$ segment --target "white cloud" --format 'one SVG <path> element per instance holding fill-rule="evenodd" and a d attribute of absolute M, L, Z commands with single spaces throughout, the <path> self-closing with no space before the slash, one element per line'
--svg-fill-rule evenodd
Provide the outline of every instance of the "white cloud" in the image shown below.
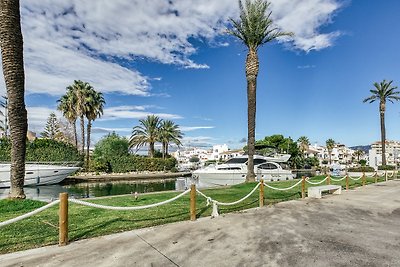
<path fill-rule="evenodd" d="M 292 31 L 295 35 L 293 41 L 294 47 L 305 51 L 320 50 L 332 46 L 335 39 L 341 35 L 339 31 L 324 33 L 320 33 L 319 31 L 321 27 L 332 22 L 332 18 L 337 10 L 341 7 L 339 1 L 335 0 L 272 0 L 271 7 L 273 11 L 272 15 L 276 24 L 286 31 Z"/>
<path fill-rule="evenodd" d="M 184 132 L 186 132 L 202 129 L 212 129 L 216 127 L 212 126 L 179 126 L 179 129 Z"/>
<path fill-rule="evenodd" d="M 61 119 L 62 117 L 62 113 L 57 110 L 46 107 L 35 106 L 33 107 L 26 107 L 27 111 L 28 117 L 29 130 L 39 133 L 42 132 L 45 126 L 50 113 L 54 112 L 56 114 L 57 118 Z"/>
<path fill-rule="evenodd" d="M 142 119 L 149 115 L 155 115 L 161 118 L 162 119 L 182 119 L 183 117 L 179 115 L 174 114 L 162 113 L 156 113 L 145 110 L 153 106 L 118 106 L 114 107 L 104 108 L 104 116 L 97 120 L 100 121 L 112 120 L 121 119 Z"/>
<path fill-rule="evenodd" d="M 209 147 L 214 145 L 215 143 L 215 139 L 211 137 L 207 136 L 198 136 L 194 137 L 184 136 L 182 140 L 182 144 L 185 146 L 192 147 Z"/>
<path fill-rule="evenodd" d="M 25 49 L 26 87 L 28 93 L 48 93 L 52 95 L 60 95 L 65 91 L 65 87 L 76 79 L 88 80 L 97 90 L 104 92 L 119 92 L 126 94 L 149 96 L 151 88 L 150 81 L 158 81 L 160 77 L 149 78 L 135 69 L 129 63 L 141 58 L 161 63 L 178 65 L 187 68 L 208 68 L 207 62 L 194 62 L 190 57 L 198 52 L 191 42 L 189 38 L 201 38 L 212 44 L 225 46 L 229 43 L 216 41 L 215 37 L 220 36 L 224 31 L 229 17 L 238 17 L 238 8 L 237 1 L 227 0 L 205 0 L 201 1 L 187 0 L 162 1 L 158 0 L 137 1 L 119 0 L 100 0 L 94 1 L 72 0 L 55 1 L 51 0 L 26 0 L 21 2 L 22 19 Z M 332 17 L 340 7 L 338 0 L 272 0 L 273 17 L 276 23 L 286 31 L 292 31 L 296 34 L 292 43 L 296 48 L 307 51 L 318 50 L 331 46 L 340 33 L 336 32 L 319 33 L 321 26 L 331 23 Z M 0 94 L 4 93 L 4 81 L 1 74 L 0 83 Z"/>
<path fill-rule="evenodd" d="M 118 133 L 123 132 L 131 132 L 132 130 L 132 128 L 115 128 L 97 127 L 93 127 L 92 129 L 92 133 L 96 133 L 100 134 L 116 132 Z"/>

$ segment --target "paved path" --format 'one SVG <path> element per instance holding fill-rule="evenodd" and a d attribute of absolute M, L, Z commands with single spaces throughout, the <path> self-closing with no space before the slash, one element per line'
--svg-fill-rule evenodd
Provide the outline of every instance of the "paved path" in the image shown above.
<path fill-rule="evenodd" d="M 117 234 L 75 242 L 65 247 L 52 246 L 4 255 L 0 256 L 0 266 L 7 266 L 178 266 L 327 266 L 400 266 L 400 179 L 376 185 L 371 185 L 337 195 L 326 196 L 322 199 L 313 199 L 290 201 L 267 207 L 221 216 L 215 219 L 204 218 L 193 222 L 183 222 Z"/>

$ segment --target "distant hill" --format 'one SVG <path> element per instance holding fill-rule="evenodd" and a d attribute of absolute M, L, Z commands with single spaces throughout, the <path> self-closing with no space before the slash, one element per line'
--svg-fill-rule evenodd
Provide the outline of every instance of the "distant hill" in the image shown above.
<path fill-rule="evenodd" d="M 371 145 L 363 145 L 365 146 L 359 145 L 361 146 L 356 146 L 350 147 L 351 149 L 356 150 L 361 150 L 365 152 L 367 155 L 370 149 L 371 149 Z"/>

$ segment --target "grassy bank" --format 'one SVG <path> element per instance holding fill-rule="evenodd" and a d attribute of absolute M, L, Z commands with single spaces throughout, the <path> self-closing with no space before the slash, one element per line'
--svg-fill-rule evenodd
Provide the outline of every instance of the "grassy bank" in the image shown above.
<path fill-rule="evenodd" d="M 189 220 L 189 196 L 187 195 L 167 205 L 154 208 L 135 211 L 114 211 L 97 209 L 73 204 L 69 205 L 69 240 L 74 241 L 91 237 L 174 222 Z M 0 228 L 0 254 L 58 243 L 58 205 L 37 215 L 13 224 Z M 137 201 L 131 196 L 114 197 L 90 200 L 95 203 L 114 206 L 124 206 L 145 205 L 169 199 L 179 194 L 175 192 L 164 192 L 144 195 L 140 195 Z M 26 213 L 42 206 L 47 203 L 30 200 L 14 201 L 8 200 L 0 200 L 0 221 L 4 221 Z M 233 202 L 248 194 L 257 183 L 248 183 L 225 188 L 201 190 L 202 192 L 216 200 L 223 202 Z M 301 198 L 301 185 L 287 191 L 279 191 L 265 188 L 266 205 L 288 200 Z M 233 206 L 219 206 L 220 214 L 258 207 L 258 189 L 253 195 L 243 202 Z M 207 207 L 205 199 L 197 194 L 197 217 L 210 216 L 212 209 L 211 205 Z M 299 180 L 269 183 L 270 185 L 283 188 L 291 186 Z M 358 182 L 350 180 L 350 189 L 362 185 L 361 178 Z M 345 179 L 341 182 L 332 182 L 332 184 L 340 184 L 345 188 Z M 324 176 L 319 176 L 312 179 L 314 181 L 322 180 Z M 368 178 L 366 183 L 373 183 L 375 178 Z M 378 180 L 383 181 L 384 177 Z"/>

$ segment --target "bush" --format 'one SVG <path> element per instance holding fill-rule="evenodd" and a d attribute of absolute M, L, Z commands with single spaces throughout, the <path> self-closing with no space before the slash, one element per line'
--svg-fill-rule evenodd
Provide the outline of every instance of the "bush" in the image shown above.
<path fill-rule="evenodd" d="M 378 170 L 395 170 L 395 166 L 391 165 L 380 165 L 382 166 L 378 166 Z"/>
<path fill-rule="evenodd" d="M 362 158 L 359 162 L 360 165 L 362 166 L 366 166 L 367 161 L 363 159 Z"/>
<path fill-rule="evenodd" d="M 54 162 L 77 161 L 82 161 L 83 158 L 75 147 L 67 143 L 59 141 L 48 139 L 36 139 L 31 142 L 27 141 L 26 148 L 26 161 L 37 162 Z M 11 143 L 9 139 L 2 138 L 0 141 L 0 161 L 4 161 L 8 162 L 11 161 Z"/>
<path fill-rule="evenodd" d="M 372 167 L 368 166 L 361 166 L 363 167 L 349 168 L 348 171 L 351 172 L 373 172 L 376 170 Z"/>

